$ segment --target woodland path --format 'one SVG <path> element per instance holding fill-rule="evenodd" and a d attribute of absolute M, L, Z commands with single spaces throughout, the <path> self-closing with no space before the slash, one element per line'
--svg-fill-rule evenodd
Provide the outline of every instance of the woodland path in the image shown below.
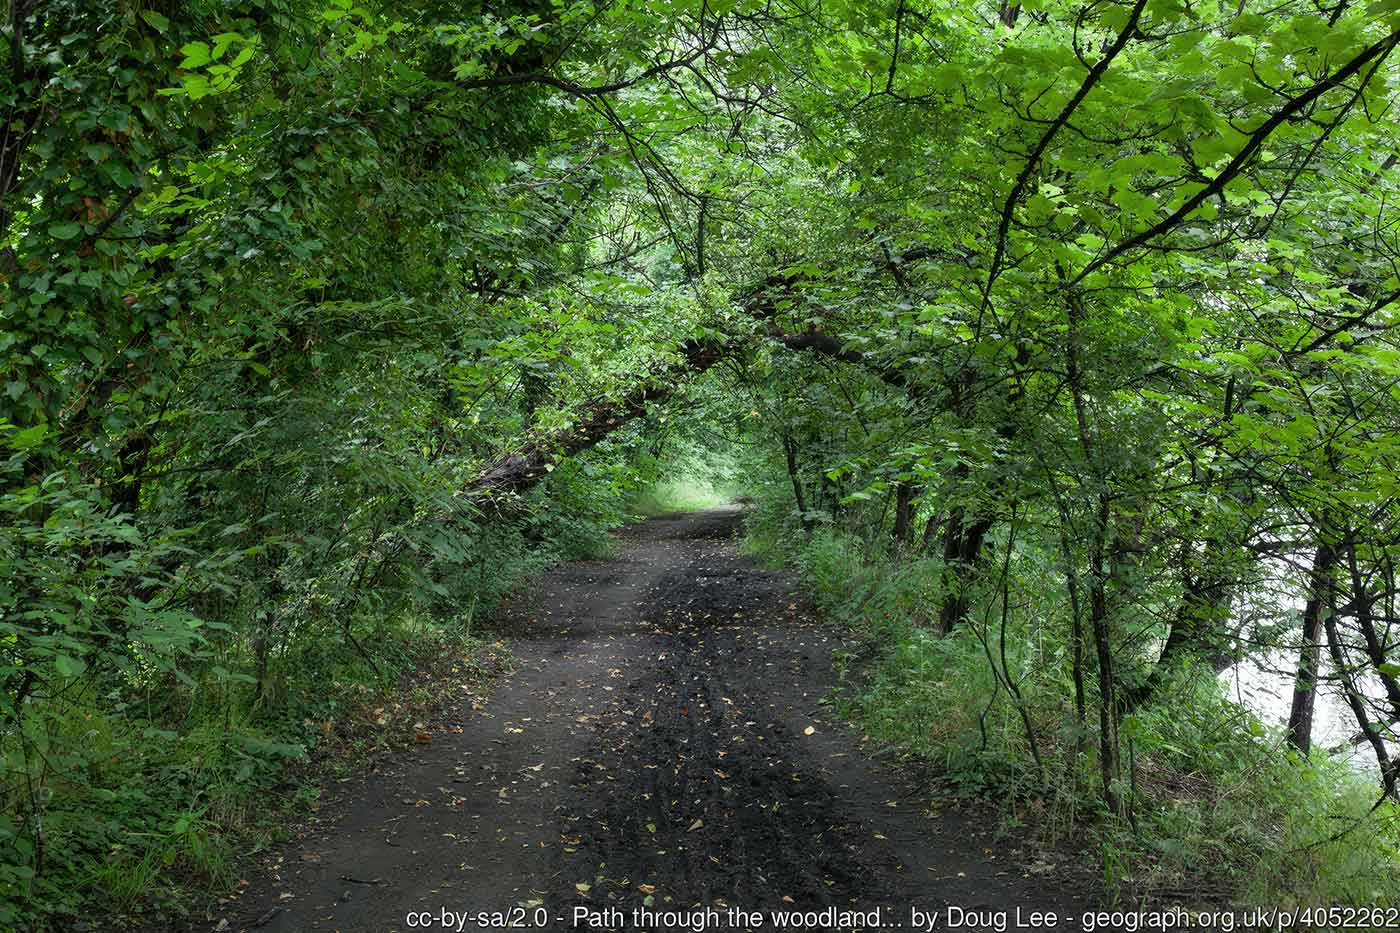
<path fill-rule="evenodd" d="M 911 909 L 1040 907 L 1074 914 L 1088 906 L 1084 888 L 1032 868 L 986 816 L 931 808 L 912 780 L 869 756 L 860 739 L 822 703 L 837 680 L 832 658 L 842 635 L 815 621 L 785 573 L 758 569 L 735 548 L 739 511 L 727 508 L 650 520 L 621 531 L 615 559 L 568 564 L 541 576 L 531 607 L 518 610 L 521 633 L 510 644 L 521 665 L 476 710 L 462 704 L 459 734 L 443 734 L 345 796 L 340 819 L 288 847 L 277 873 L 256 880 L 221 929 L 267 932 L 408 930 L 408 913 L 506 911 L 523 904 L 528 922 L 544 907 L 548 930 L 570 930 L 574 907 L 619 907 L 627 917 L 651 891 L 655 910 L 734 907 L 752 911 L 883 906 L 886 927 L 910 929 Z M 629 922 L 597 929 L 638 929 Z"/>

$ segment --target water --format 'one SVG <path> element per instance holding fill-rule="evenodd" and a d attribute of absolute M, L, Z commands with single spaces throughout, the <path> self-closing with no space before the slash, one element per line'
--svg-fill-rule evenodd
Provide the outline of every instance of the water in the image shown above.
<path fill-rule="evenodd" d="M 1222 673 L 1221 680 L 1232 698 L 1271 725 L 1286 726 L 1291 707 L 1294 673 L 1297 662 L 1297 650 L 1279 649 L 1252 657 Z M 1374 773 L 1379 771 L 1373 750 L 1367 741 L 1352 745 L 1350 739 L 1360 731 L 1353 713 L 1343 696 L 1339 684 L 1324 680 L 1318 689 L 1315 703 L 1312 741 L 1314 749 L 1341 749 L 1333 758 L 1345 761 L 1357 770 Z M 1380 683 L 1363 677 L 1360 686 L 1367 695 L 1380 695 Z M 1325 678 L 1332 669 L 1324 649 L 1322 674 Z M 1392 740 L 1390 748 L 1393 754 L 1398 745 Z M 1393 728 L 1389 736 L 1396 737 Z"/>
<path fill-rule="evenodd" d="M 1301 622 L 1305 598 L 1296 563 L 1274 557 L 1261 562 L 1262 575 L 1256 579 L 1248 595 L 1237 600 L 1234 607 L 1243 632 L 1255 642 L 1286 644 L 1282 647 L 1252 652 L 1245 660 L 1222 673 L 1220 678 L 1232 698 L 1267 724 L 1285 727 L 1290 713 L 1301 638 Z M 1379 769 L 1371 743 L 1350 741 L 1361 730 L 1339 684 L 1328 676 L 1335 672 L 1324 640 L 1320 654 L 1320 681 L 1315 698 L 1312 749 L 1335 751 L 1333 757 L 1360 771 L 1378 776 Z M 1383 697 L 1383 689 L 1377 677 L 1360 674 L 1355 680 L 1364 696 Z M 1391 755 L 1400 749 L 1396 727 L 1380 727 L 1381 734 L 1388 737 Z M 1373 720 L 1381 715 L 1383 707 L 1370 709 Z M 1283 639 L 1276 637 L 1282 623 Z"/>

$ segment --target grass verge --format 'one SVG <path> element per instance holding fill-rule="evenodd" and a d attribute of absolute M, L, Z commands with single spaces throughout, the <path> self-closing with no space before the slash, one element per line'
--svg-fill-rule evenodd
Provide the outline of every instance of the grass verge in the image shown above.
<path fill-rule="evenodd" d="M 1066 596 L 1048 582 L 1055 574 L 1029 564 L 1017 575 L 1004 659 L 994 613 L 945 638 L 930 623 L 940 602 L 941 563 L 934 558 L 891 560 L 869 542 L 826 528 L 804 537 L 760 507 L 750 518 L 746 548 L 762 561 L 792 565 L 823 612 L 861 633 L 862 648 L 845 658 L 840 707 L 871 736 L 935 767 L 940 793 L 998 803 L 1006 826 L 1028 829 L 1048 847 L 1098 850 L 1105 898 L 1109 903 L 1257 907 L 1303 907 L 1340 904 L 1400 905 L 1400 809 L 1388 803 L 1372 809 L 1378 795 L 1373 779 L 1319 753 L 1305 757 L 1287 748 L 1281 732 L 1229 700 L 1214 674 L 1184 675 L 1153 706 L 1123 718 L 1121 733 L 1128 773 L 1122 791 L 1132 803 L 1132 821 L 1112 819 L 1100 803 L 1094 735 L 1075 720 L 1064 637 Z M 994 663 L 1015 678 L 1034 736 L 1028 741 L 1025 721 L 994 673 Z M 1042 764 L 1030 754 L 1032 740 Z"/>
<path fill-rule="evenodd" d="M 406 619 L 385 629 L 377 674 L 354 658 L 319 659 L 315 678 L 287 679 L 280 695 L 249 704 L 187 708 L 183 722 L 104 705 L 101 696 L 69 695 L 61 712 L 36 705 L 32 715 L 47 715 L 47 748 L 29 778 L 43 783 L 43 845 L 62 856 L 45 858 L 22 844 L 33 836 L 15 833 L 1 873 L 0 902 L 9 929 L 85 929 L 85 917 L 106 916 L 113 928 L 167 929 L 197 921 L 208 904 L 239 895 L 241 873 L 260 853 L 290 837 L 288 827 L 317 813 L 327 788 L 365 771 L 375 760 L 416 739 L 440 712 L 486 689 L 509 662 L 502 646 L 447 627 Z M 67 776 L 61 769 L 68 750 L 82 746 L 83 773 Z M 12 786 L 9 800 L 16 808 L 23 802 Z M 4 819 L 12 831 L 25 815 Z M 22 870 L 38 862 L 40 872 Z"/>

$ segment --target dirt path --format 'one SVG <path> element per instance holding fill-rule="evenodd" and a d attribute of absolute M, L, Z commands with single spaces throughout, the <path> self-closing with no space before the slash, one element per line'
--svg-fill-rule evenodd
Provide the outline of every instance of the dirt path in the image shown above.
<path fill-rule="evenodd" d="M 874 929 L 867 919 L 849 916 L 778 924 L 771 910 L 881 910 L 881 927 L 915 929 L 911 908 L 940 913 L 934 929 L 944 929 L 949 903 L 967 910 L 1047 908 L 1077 914 L 1084 899 L 1021 864 L 985 819 L 927 810 L 916 788 L 865 755 L 859 740 L 821 704 L 836 680 L 831 656 L 839 635 L 811 621 L 786 574 L 759 570 L 736 551 L 737 511 L 721 509 L 649 521 L 622 532 L 616 559 L 564 566 L 544 576 L 524 634 L 511 645 L 523 665 L 478 710 L 462 709 L 460 734 L 439 735 L 393 773 L 376 775 L 349 796 L 340 822 L 284 852 L 281 868 L 256 883 L 215 929 L 287 933 L 294 931 L 399 931 L 442 928 L 474 930 L 503 926 L 513 910 L 524 926 L 548 929 L 745 929 Z M 688 914 L 693 923 L 634 924 L 633 910 L 644 907 Z M 730 908 L 761 912 L 765 922 L 728 924 Z M 424 927 L 416 912 L 435 918 Z"/>

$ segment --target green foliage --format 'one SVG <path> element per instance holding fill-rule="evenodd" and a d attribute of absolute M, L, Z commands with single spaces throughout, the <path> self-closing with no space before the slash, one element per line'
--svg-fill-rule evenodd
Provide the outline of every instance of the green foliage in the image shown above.
<path fill-rule="evenodd" d="M 490 94 L 466 81 L 532 69 L 564 50 L 608 73 L 645 56 L 650 35 L 626 15 L 597 17 L 584 5 L 475 8 L 425 3 L 394 8 L 283 0 L 99 6 L 69 2 L 9 4 L 0 93 L 7 124 L 0 197 L 0 641 L 0 922 L 63 922 L 98 897 L 112 910 L 143 910 L 169 890 L 204 890 L 228 880 L 231 850 L 251 830 L 243 808 L 315 746 L 299 723 L 343 715 L 351 698 L 381 694 L 420 652 L 399 620 L 432 619 L 426 631 L 482 623 L 520 579 L 549 562 L 602 552 L 636 476 L 640 430 L 624 431 L 586 459 L 563 462 L 533 491 L 501 501 L 469 493 L 472 482 L 492 463 L 628 391 L 636 373 L 669 357 L 677 323 L 698 308 L 690 294 L 672 295 L 665 325 L 621 330 L 640 299 L 586 245 L 609 212 L 593 195 L 638 177 L 598 139 L 599 115 L 558 105 L 528 85 Z"/>
<path fill-rule="evenodd" d="M 626 509 L 629 515 L 647 517 L 682 512 L 698 511 L 731 504 L 735 494 L 734 460 L 723 450 L 692 447 L 683 437 L 671 437 L 661 458 L 640 458 L 633 464 L 638 471 L 654 477 L 650 485 L 641 488 L 627 500 Z"/>
<path fill-rule="evenodd" d="M 658 481 L 653 487 L 640 493 L 629 502 L 628 513 L 646 517 L 682 512 L 691 512 L 722 506 L 728 503 L 729 498 L 703 480 L 688 476 Z"/>
<path fill-rule="evenodd" d="M 1030 553 L 1017 557 L 1027 565 L 1020 595 L 1041 608 L 1021 616 L 1011 633 L 1010 667 L 1025 674 L 1017 686 L 1032 716 L 1051 781 L 1045 784 L 1027 750 L 1023 723 L 973 629 L 948 638 L 938 634 L 928 617 L 940 600 L 938 560 L 869 556 L 862 541 L 827 529 L 805 539 L 793 524 L 773 515 L 784 506 L 770 489 L 750 515 L 745 545 L 758 556 L 792 563 L 825 614 L 849 626 L 860 636 L 861 649 L 846 657 L 838 706 L 876 740 L 933 765 L 943 794 L 1001 802 L 1005 824 L 1017 826 L 1036 814 L 1031 827 L 1048 846 L 1091 828 L 1101 845 L 1103 876 L 1109 896 L 1127 902 L 1191 891 L 1202 906 L 1224 899 L 1263 906 L 1366 902 L 1394 904 L 1394 888 L 1387 884 L 1400 860 L 1395 834 L 1400 812 L 1390 802 L 1374 812 L 1375 793 L 1366 777 L 1321 753 L 1306 758 L 1284 750 L 1280 735 L 1229 700 L 1215 677 L 1183 674 L 1166 689 L 1164 702 L 1126 718 L 1121 733 L 1133 750 L 1131 785 L 1136 828 L 1102 821 L 1102 803 L 1090 792 L 1095 766 L 1092 744 L 1080 758 L 1073 749 L 1088 736 L 1075 723 L 1065 699 L 1064 591 L 1046 587 Z"/>
<path fill-rule="evenodd" d="M 1249 654 L 1285 653 L 1357 713 L 1392 798 L 1400 766 L 1386 746 L 1400 709 L 1393 636 L 1400 548 L 1400 346 L 1394 93 L 1400 14 L 1391 4 L 976 3 L 562 2 L 356 4 L 347 0 L 206 0 L 128 4 L 11 0 L 0 53 L 0 673 L 1 923 L 46 909 L 56 922 L 100 889 L 132 906 L 176 875 L 222 877 L 236 802 L 286 767 L 304 713 L 336 702 L 335 679 L 381 691 L 413 654 L 403 619 L 446 630 L 479 623 L 515 582 L 547 562 L 606 551 L 606 529 L 629 515 L 753 487 L 752 547 L 801 566 L 828 608 L 883 644 L 856 708 L 887 737 L 938 759 L 961 786 L 1010 788 L 1020 800 L 1053 783 L 1052 810 L 1104 818 L 1109 878 L 1161 838 L 1238 835 L 1219 851 L 1239 880 L 1307 874 L 1238 828 L 1252 812 L 1309 846 L 1325 826 L 1297 814 L 1355 812 L 1353 785 L 1325 764 L 1275 756 L 1216 809 L 1172 807 L 1134 783 L 1138 765 L 1226 780 L 1269 730 L 1218 701 L 1207 673 Z M 1362 822 L 1354 852 L 1326 842 L 1308 892 L 1354 894 L 1338 865 L 1384 863 L 1380 816 Z M 117 781 L 81 722 L 118 743 L 158 730 Z M 97 878 L 94 855 L 113 845 L 124 871 Z M 84 806 L 106 814 L 93 829 L 77 824 Z"/>

